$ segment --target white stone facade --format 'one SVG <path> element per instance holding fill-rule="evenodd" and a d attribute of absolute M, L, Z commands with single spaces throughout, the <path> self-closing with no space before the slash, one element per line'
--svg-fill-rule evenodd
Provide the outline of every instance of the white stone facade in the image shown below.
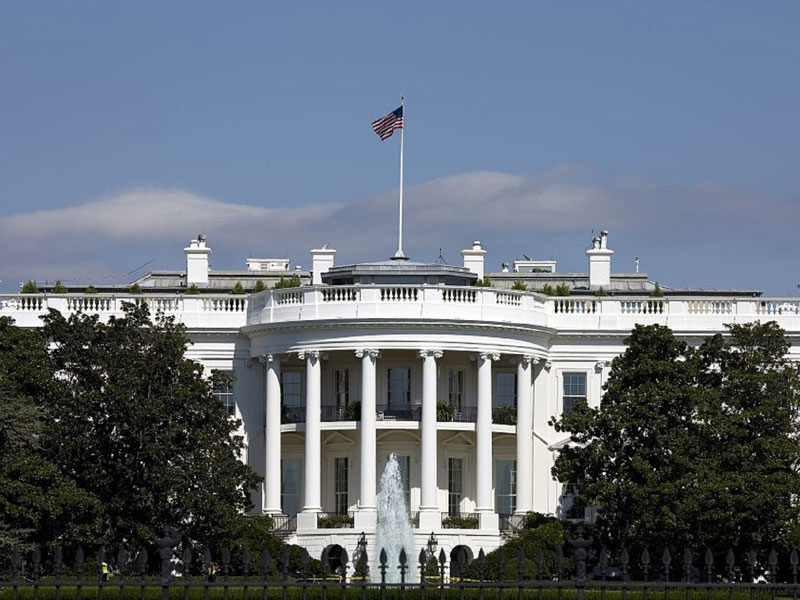
<path fill-rule="evenodd" d="M 193 341 L 187 355 L 211 369 L 229 370 L 234 374 L 233 398 L 247 446 L 244 460 L 265 477 L 265 486 L 254 494 L 255 512 L 279 516 L 297 511 L 297 519 L 287 521 L 288 536 L 318 557 L 331 543 L 343 546 L 351 557 L 362 531 L 370 544 L 375 522 L 377 481 L 389 452 L 403 457 L 417 545 L 424 548 L 432 532 L 448 554 L 458 545 L 489 551 L 502 543 L 508 525 L 528 511 L 575 517 L 564 513 L 562 490 L 549 473 L 563 438 L 547 423 L 580 398 L 597 407 L 612 358 L 624 351 L 623 341 L 635 324 L 663 324 L 693 343 L 733 323 L 776 320 L 795 343 L 800 333 L 800 300 L 711 295 L 549 297 L 537 293 L 464 286 L 413 284 L 316 285 L 247 295 L 144 295 L 135 297 L 185 324 Z M 126 294 L 73 294 L 7 295 L 0 297 L 0 315 L 12 316 L 20 326 L 39 327 L 39 316 L 52 307 L 65 313 L 80 310 L 105 317 L 119 313 Z M 323 528 L 332 513 L 344 514 L 347 527 Z M 466 258 L 483 261 L 483 251 L 477 242 Z M 452 515 L 475 528 L 454 529 Z M 324 267 L 331 268 L 333 253 L 325 250 Z"/>

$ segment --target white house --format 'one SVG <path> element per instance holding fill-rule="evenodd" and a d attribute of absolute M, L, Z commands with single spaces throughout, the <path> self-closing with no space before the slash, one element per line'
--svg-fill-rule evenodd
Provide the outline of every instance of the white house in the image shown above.
<path fill-rule="evenodd" d="M 555 261 L 519 260 L 497 273 L 485 272 L 486 251 L 478 241 L 462 251 L 463 267 L 398 259 L 336 267 L 334 249 L 312 249 L 312 270 L 292 269 L 288 259 L 248 259 L 244 270 L 218 271 L 210 269 L 210 249 L 201 235 L 186 248 L 186 272 L 154 271 L 136 282 L 144 293 L 135 297 L 185 323 L 194 343 L 187 353 L 207 368 L 230 371 L 236 380 L 230 389 L 217 390 L 228 411 L 240 418 L 248 450 L 243 459 L 265 477 L 265 485 L 253 495 L 257 512 L 273 515 L 280 533 L 318 557 L 325 548 L 339 544 L 352 556 L 362 531 L 370 544 L 375 527 L 377 482 L 389 452 L 399 456 L 418 548 L 434 538 L 449 554 L 461 549 L 470 554 L 500 546 L 522 514 L 530 510 L 572 518 L 584 518 L 578 484 L 562 487 L 550 477 L 554 457 L 565 440 L 547 422 L 582 401 L 598 406 L 611 359 L 624 350 L 623 340 L 635 324 L 660 323 L 692 341 L 724 330 L 724 324 L 775 319 L 795 341 L 800 333 L 800 301 L 795 298 L 764 298 L 760 293 L 663 289 L 663 296 L 652 296 L 655 286 L 645 273 L 615 273 L 605 231 L 587 249 L 588 273 L 559 273 Z M 87 295 L 76 289 L 67 293 L 17 294 L 0 296 L 0 315 L 10 315 L 22 326 L 39 327 L 39 316 L 49 308 L 112 315 L 129 296 L 125 289 L 111 286 Z M 295 274 L 303 285 L 242 295 L 226 293 L 238 282 L 249 291 L 260 282 L 268 287 Z M 546 287 L 567 286 L 570 296 L 549 296 L 538 292 Z M 518 279 L 527 284 L 527 292 L 510 289 Z M 493 287 L 475 286 L 486 275 Z"/>

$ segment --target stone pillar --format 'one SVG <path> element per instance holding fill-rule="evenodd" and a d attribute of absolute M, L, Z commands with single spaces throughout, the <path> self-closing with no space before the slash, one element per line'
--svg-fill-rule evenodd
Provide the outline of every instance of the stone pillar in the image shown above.
<path fill-rule="evenodd" d="M 419 355 L 423 362 L 422 371 L 421 464 L 421 485 L 420 516 L 419 529 L 424 530 L 441 528 L 441 514 L 439 510 L 437 499 L 437 472 L 438 468 L 437 455 L 437 367 L 436 360 L 442 356 L 442 352 L 430 350 L 420 350 Z"/>
<path fill-rule="evenodd" d="M 319 351 L 307 351 L 299 353 L 299 357 L 306 360 L 306 403 L 304 500 L 303 513 L 314 513 L 321 512 L 321 372 Z M 298 529 L 301 524 L 298 520 Z"/>
<path fill-rule="evenodd" d="M 533 402 L 532 393 L 532 373 L 533 367 L 532 356 L 521 356 L 517 366 L 517 414 L 516 437 L 516 509 L 515 514 L 524 514 L 532 509 L 533 468 L 532 453 Z"/>
<path fill-rule="evenodd" d="M 500 359 L 498 354 L 481 353 L 478 358 L 478 402 L 476 432 L 476 510 L 480 515 L 480 529 L 497 529 L 499 521 L 497 515 L 493 510 L 492 487 L 492 466 L 493 462 L 492 439 L 492 362 Z"/>
<path fill-rule="evenodd" d="M 361 418 L 360 425 L 361 429 L 360 450 L 360 484 L 359 509 L 355 516 L 355 522 L 354 526 L 356 530 L 374 529 L 377 515 L 376 478 L 376 363 L 379 354 L 378 350 L 365 349 L 355 351 L 356 357 L 361 359 Z"/>
<path fill-rule="evenodd" d="M 277 356 L 269 354 L 259 357 L 260 362 L 265 365 L 265 477 L 264 512 L 268 514 L 278 514 L 282 512 L 280 495 L 281 487 L 281 411 L 280 362 Z"/>

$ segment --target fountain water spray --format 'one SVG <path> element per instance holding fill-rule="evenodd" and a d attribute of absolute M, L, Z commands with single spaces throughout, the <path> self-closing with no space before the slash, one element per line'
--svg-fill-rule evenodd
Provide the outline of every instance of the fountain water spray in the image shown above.
<path fill-rule="evenodd" d="M 382 548 L 386 550 L 387 559 L 386 583 L 400 583 L 399 557 L 401 549 L 405 549 L 408 569 L 406 573 L 405 582 L 412 583 L 418 581 L 417 556 L 414 551 L 413 534 L 398 461 L 396 456 L 393 452 L 389 457 L 380 480 L 380 487 L 377 500 L 377 520 L 374 551 L 370 561 L 371 567 L 371 581 L 381 582 L 379 554 Z"/>

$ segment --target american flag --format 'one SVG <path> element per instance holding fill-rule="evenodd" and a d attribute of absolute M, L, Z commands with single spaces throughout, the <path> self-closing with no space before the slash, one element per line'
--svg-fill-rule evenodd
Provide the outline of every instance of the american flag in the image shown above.
<path fill-rule="evenodd" d="M 403 106 L 401 106 L 383 117 L 376 120 L 372 123 L 372 128 L 382 141 L 392 136 L 394 130 L 403 128 Z"/>

